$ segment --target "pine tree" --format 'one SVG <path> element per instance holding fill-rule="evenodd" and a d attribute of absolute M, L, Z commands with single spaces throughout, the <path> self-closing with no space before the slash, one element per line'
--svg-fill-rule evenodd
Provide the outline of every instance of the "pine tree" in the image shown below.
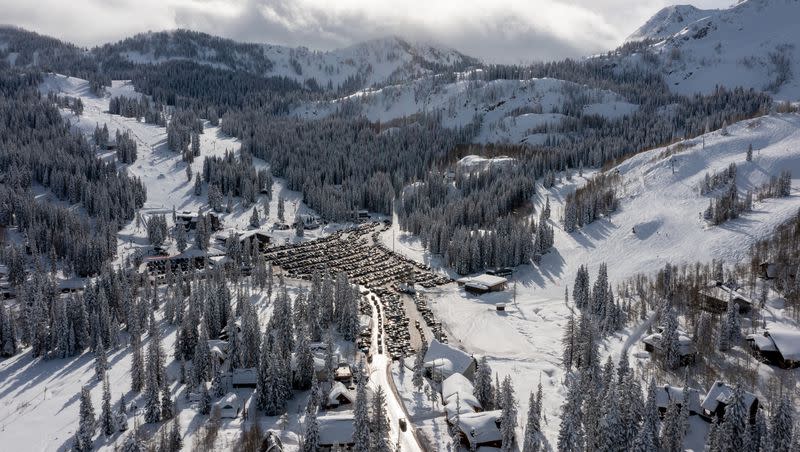
<path fill-rule="evenodd" d="M 278 199 L 277 214 L 278 221 L 282 223 L 285 222 L 285 205 L 284 207 L 285 200 L 284 198 L 281 194 Z"/>
<path fill-rule="evenodd" d="M 211 396 L 208 390 L 208 385 L 204 382 L 200 384 L 200 393 L 199 410 L 200 414 L 204 415 L 208 415 L 211 411 Z"/>
<path fill-rule="evenodd" d="M 119 431 L 123 431 L 127 430 L 128 426 L 127 413 L 127 407 L 125 398 L 124 394 L 121 394 L 120 399 L 118 403 L 118 408 L 115 414 L 115 421 Z"/>
<path fill-rule="evenodd" d="M 99 341 L 97 349 L 95 353 L 95 374 L 98 381 L 102 381 L 104 379 L 108 366 L 106 350 L 101 341 Z"/>
<path fill-rule="evenodd" d="M 748 147 L 746 154 L 746 160 L 747 162 L 751 162 L 753 157 L 753 151 L 752 144 L 749 144 Z"/>
<path fill-rule="evenodd" d="M 480 403 L 484 410 L 491 410 L 495 407 L 493 403 L 495 398 L 492 384 L 492 371 L 485 356 L 484 356 L 479 359 L 475 375 L 475 379 L 473 393 Z"/>
<path fill-rule="evenodd" d="M 784 394 L 780 399 L 769 420 L 769 434 L 771 438 L 773 452 L 787 452 L 791 450 L 793 432 L 793 424 L 793 410 L 791 402 L 788 396 Z"/>
<path fill-rule="evenodd" d="M 131 333 L 132 362 L 131 365 L 131 388 L 134 393 L 139 393 L 143 389 L 145 382 L 145 375 L 144 362 L 142 354 L 142 350 L 141 339 L 137 330 Z"/>
<path fill-rule="evenodd" d="M 183 444 L 183 440 L 181 432 L 181 428 L 179 420 L 179 416 L 174 416 L 172 426 L 170 430 L 169 441 L 169 447 L 172 452 L 177 452 L 181 451 Z"/>
<path fill-rule="evenodd" d="M 529 399 L 529 407 L 526 426 L 524 435 L 523 452 L 539 452 L 541 445 L 541 424 L 540 426 L 541 417 L 542 389 L 541 382 L 539 382 L 537 393 L 531 393 Z"/>
<path fill-rule="evenodd" d="M 302 449 L 301 447 L 302 452 L 316 452 L 319 447 L 319 427 L 316 413 L 316 409 L 306 412 L 304 425 L 305 431 L 303 436 Z"/>
<path fill-rule="evenodd" d="M 250 218 L 250 225 L 255 228 L 258 228 L 260 225 L 260 221 L 258 209 L 255 207 L 253 207 L 252 214 Z"/>
<path fill-rule="evenodd" d="M 389 436 L 390 429 L 389 420 L 386 411 L 386 396 L 382 386 L 378 386 L 373 398 L 371 430 L 372 435 L 371 440 L 372 450 L 376 452 L 390 452 L 393 450 Z"/>
<path fill-rule="evenodd" d="M 672 308 L 668 308 L 665 314 L 665 319 L 661 342 L 661 348 L 664 355 L 662 364 L 665 370 L 676 369 L 680 364 L 680 349 L 678 325 L 677 318 Z"/>
<path fill-rule="evenodd" d="M 96 427 L 95 411 L 92 403 L 90 391 L 88 387 L 84 386 L 81 390 L 79 417 L 80 415 L 79 426 L 76 435 L 75 449 L 82 452 L 93 450 L 93 438 Z"/>
<path fill-rule="evenodd" d="M 562 406 L 562 413 L 557 442 L 558 450 L 562 452 L 578 451 L 583 450 L 584 440 L 584 432 L 582 427 L 583 417 L 581 408 L 583 404 L 581 386 L 581 374 L 579 371 L 577 375 L 568 377 L 566 384 L 567 388 L 567 394 L 565 402 Z"/>
<path fill-rule="evenodd" d="M 106 375 L 103 381 L 103 394 L 101 414 L 100 423 L 101 421 L 101 429 L 107 438 L 109 437 L 117 431 L 116 419 L 111 407 L 111 397 L 108 379 Z"/>
<path fill-rule="evenodd" d="M 576 348 L 576 328 L 574 312 L 571 309 L 570 316 L 565 326 L 562 338 L 562 345 L 563 349 L 562 356 L 562 363 L 564 366 L 566 371 L 571 371 L 575 360 Z"/>
<path fill-rule="evenodd" d="M 174 403 L 168 386 L 165 381 L 162 387 L 161 404 L 161 420 L 165 421 L 170 419 L 174 417 Z"/>
<path fill-rule="evenodd" d="M 366 388 L 366 378 L 364 375 L 363 370 L 359 365 L 358 376 L 354 414 L 353 452 L 368 452 L 370 449 L 370 441 L 369 412 Z"/>
<path fill-rule="evenodd" d="M 422 346 L 417 352 L 415 358 L 413 369 L 412 383 L 416 391 L 421 391 L 424 383 L 424 352 Z"/>
<path fill-rule="evenodd" d="M 659 425 L 659 415 L 656 403 L 656 393 L 655 380 L 651 379 L 648 389 L 644 410 L 642 424 L 640 429 L 633 443 L 632 450 L 636 452 L 644 452 L 658 450 L 660 446 L 658 441 Z"/>
<path fill-rule="evenodd" d="M 297 349 L 296 353 L 297 357 L 297 376 L 296 376 L 298 388 L 303 390 L 308 389 L 311 385 L 312 379 L 314 375 L 314 358 L 311 350 L 308 336 L 305 325 L 301 324 L 297 332 L 298 336 Z"/>
<path fill-rule="evenodd" d="M 501 425 L 502 449 L 506 451 L 514 450 L 515 438 L 515 434 L 517 423 L 517 404 L 513 385 L 510 376 L 506 376 L 503 381 L 501 388 L 502 398 L 502 402 Z"/>

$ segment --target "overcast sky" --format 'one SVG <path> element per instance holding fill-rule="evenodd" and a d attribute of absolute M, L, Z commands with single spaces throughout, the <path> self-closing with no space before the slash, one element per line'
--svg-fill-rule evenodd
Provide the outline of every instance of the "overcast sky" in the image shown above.
<path fill-rule="evenodd" d="M 0 0 L 0 21 L 19 26 L 85 46 L 112 41 L 143 31 L 188 28 L 239 40 L 309 47 L 324 50 L 345 46 L 368 39 L 393 34 L 416 40 L 438 42 L 490 62 L 526 62 L 586 55 L 614 48 L 629 34 L 661 8 L 677 1 L 670 0 Z M 693 5 L 703 8 L 727 7 L 734 0 L 692 0 Z"/>

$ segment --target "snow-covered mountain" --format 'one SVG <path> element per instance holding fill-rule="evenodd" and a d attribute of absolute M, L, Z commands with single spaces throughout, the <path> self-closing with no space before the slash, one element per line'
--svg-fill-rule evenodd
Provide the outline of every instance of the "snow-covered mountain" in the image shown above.
<path fill-rule="evenodd" d="M 328 51 L 316 51 L 303 47 L 290 47 L 277 45 L 240 43 L 202 33 L 185 30 L 177 30 L 168 32 L 144 33 L 98 49 L 97 53 L 109 57 L 117 55 L 130 62 L 137 63 L 153 63 L 174 60 L 189 60 L 229 70 L 242 70 L 261 76 L 283 76 L 302 82 L 313 78 L 321 88 L 353 90 L 371 86 L 408 80 L 445 69 L 458 70 L 480 63 L 476 60 L 455 50 L 428 43 L 413 43 L 395 36 L 366 41 L 349 47 Z"/>
<path fill-rule="evenodd" d="M 800 11 L 800 0 L 747 0 L 727 9 L 715 10 L 702 10 L 689 6 L 674 6 L 663 9 L 630 36 L 629 41 L 651 39 L 657 41 L 649 47 L 658 55 L 659 65 L 672 89 L 679 93 L 712 92 L 718 84 L 730 87 L 740 86 L 772 92 L 779 99 L 795 100 L 800 98 L 800 33 L 797 28 Z"/>

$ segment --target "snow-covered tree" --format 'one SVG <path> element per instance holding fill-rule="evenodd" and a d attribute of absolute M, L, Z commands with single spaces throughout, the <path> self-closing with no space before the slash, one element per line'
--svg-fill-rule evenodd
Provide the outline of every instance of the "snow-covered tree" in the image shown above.
<path fill-rule="evenodd" d="M 106 437 L 109 437 L 117 431 L 116 417 L 112 410 L 111 403 L 111 395 L 107 376 L 105 376 L 103 380 L 103 394 L 100 419 L 101 429 Z"/>
<path fill-rule="evenodd" d="M 78 451 L 84 452 L 93 450 L 93 438 L 96 427 L 95 413 L 91 398 L 91 394 L 89 388 L 84 385 L 81 390 L 79 414 L 79 425 L 76 433 L 75 448 Z"/>
<path fill-rule="evenodd" d="M 517 423 L 517 403 L 513 386 L 510 376 L 506 376 L 503 381 L 501 388 L 502 407 L 501 418 L 501 428 L 502 446 L 503 450 L 508 451 L 514 450 L 515 446 L 515 434 Z"/>
<path fill-rule="evenodd" d="M 482 356 L 478 361 L 477 370 L 476 368 L 473 393 L 485 410 L 490 410 L 494 408 L 493 404 L 495 396 L 493 387 L 492 386 L 492 371 L 485 356 Z"/>
<path fill-rule="evenodd" d="M 363 369 L 359 365 L 358 376 L 354 414 L 353 452 L 368 452 L 370 449 L 370 439 L 369 412 L 366 388 L 366 378 L 363 373 Z"/>

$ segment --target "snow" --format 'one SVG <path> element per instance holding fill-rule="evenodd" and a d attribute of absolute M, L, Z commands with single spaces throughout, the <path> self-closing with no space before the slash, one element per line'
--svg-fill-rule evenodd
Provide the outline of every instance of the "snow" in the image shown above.
<path fill-rule="evenodd" d="M 324 445 L 349 444 L 353 442 L 353 435 L 354 431 L 353 424 L 353 412 L 340 412 L 318 416 L 317 421 L 319 425 L 319 444 Z"/>
<path fill-rule="evenodd" d="M 465 374 L 474 362 L 474 358 L 465 352 L 447 344 L 444 344 L 433 338 L 424 357 L 425 368 L 431 368 L 433 373 L 444 379 L 456 373 Z"/>
<path fill-rule="evenodd" d="M 787 59 L 792 76 L 775 93 L 777 100 L 796 100 L 800 99 L 800 37 L 797 31 L 797 19 L 800 15 L 800 2 L 788 0 L 747 0 L 721 10 L 701 10 L 688 6 L 669 7 L 660 12 L 627 39 L 634 40 L 653 38 L 660 41 L 651 47 L 660 55 L 661 67 L 671 89 L 679 93 L 692 94 L 699 92 L 710 93 L 719 85 L 731 88 L 738 86 L 763 90 L 776 78 L 775 65 L 768 54 L 783 54 Z"/>
<path fill-rule="evenodd" d="M 612 119 L 633 113 L 638 107 L 627 102 L 618 94 L 556 79 L 498 80 L 488 81 L 470 80 L 465 76 L 455 82 L 445 83 L 430 77 L 376 89 L 363 90 L 348 96 L 328 102 L 317 102 L 300 106 L 293 113 L 304 118 L 317 118 L 332 114 L 345 102 L 356 103 L 368 120 L 389 123 L 422 114 L 441 113 L 443 124 L 448 127 L 459 127 L 469 124 L 478 116 L 482 118 L 481 130 L 475 141 L 479 143 L 506 143 L 511 144 L 534 143 L 544 138 L 546 134 L 536 133 L 533 129 L 551 124 L 556 126 L 565 115 L 555 112 L 562 107 L 570 91 L 586 98 L 588 103 L 584 105 L 584 114 L 599 114 Z"/>
<path fill-rule="evenodd" d="M 714 412 L 720 403 L 728 404 L 733 396 L 733 387 L 720 381 L 716 381 L 712 386 L 708 393 L 701 403 L 701 407 L 709 412 Z M 744 391 L 744 399 L 745 405 L 749 408 L 756 399 L 756 396 L 752 393 Z"/>
<path fill-rule="evenodd" d="M 501 441 L 501 435 L 498 425 L 502 413 L 499 409 L 493 411 L 489 411 L 477 413 L 467 413 L 459 415 L 458 424 L 460 430 L 466 434 L 470 442 L 474 444 L 481 444 L 490 442 Z"/>
<path fill-rule="evenodd" d="M 780 328 L 771 328 L 764 334 L 771 339 L 775 347 L 781 354 L 785 360 L 789 360 L 796 361 L 800 360 L 800 331 Z"/>

